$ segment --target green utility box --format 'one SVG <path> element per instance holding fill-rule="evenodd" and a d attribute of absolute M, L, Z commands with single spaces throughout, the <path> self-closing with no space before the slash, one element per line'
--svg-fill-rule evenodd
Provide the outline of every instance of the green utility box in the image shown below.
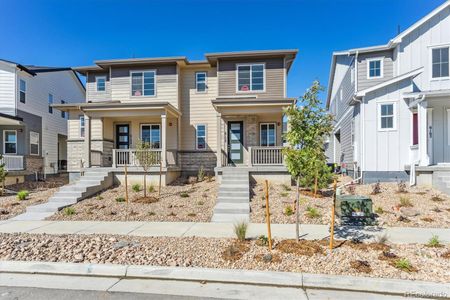
<path fill-rule="evenodd" d="M 368 224 L 372 223 L 373 215 L 373 206 L 372 201 L 369 197 L 357 195 L 338 195 L 336 199 L 335 209 L 336 215 L 340 218 L 342 223 L 361 223 Z"/>

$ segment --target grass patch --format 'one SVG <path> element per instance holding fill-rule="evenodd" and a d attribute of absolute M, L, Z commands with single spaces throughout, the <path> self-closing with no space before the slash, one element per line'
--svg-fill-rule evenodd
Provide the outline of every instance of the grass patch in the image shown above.
<path fill-rule="evenodd" d="M 181 192 L 180 195 L 181 198 L 185 198 L 189 197 L 189 194 L 186 192 Z"/>
<path fill-rule="evenodd" d="M 379 206 L 375 209 L 375 213 L 377 213 L 379 215 L 383 214 L 384 212 L 383 208 Z"/>
<path fill-rule="evenodd" d="M 285 192 L 281 192 L 280 195 L 282 197 L 288 197 L 289 195 L 289 193 Z"/>
<path fill-rule="evenodd" d="M 29 192 L 26 190 L 22 190 L 17 193 L 17 198 L 22 201 L 23 200 L 27 200 L 25 199 L 29 196 Z"/>
<path fill-rule="evenodd" d="M 100 195 L 99 195 L 95 198 L 98 200 L 103 200 L 104 198 Z"/>
<path fill-rule="evenodd" d="M 294 211 L 292 207 L 290 206 L 286 206 L 284 209 L 283 213 L 287 216 L 289 216 L 293 215 Z"/>
<path fill-rule="evenodd" d="M 246 238 L 246 233 L 248 226 L 248 225 L 246 222 L 242 221 L 243 222 L 239 222 L 234 225 L 234 232 L 236 236 L 239 241 L 244 241 Z"/>
<path fill-rule="evenodd" d="M 427 244 L 427 247 L 436 248 L 443 247 L 443 246 L 440 241 L 438 236 L 437 235 L 433 235 L 430 239 Z"/>
<path fill-rule="evenodd" d="M 115 201 L 120 203 L 121 202 L 125 202 L 125 198 L 123 197 L 118 197 L 114 200 L 117 200 Z"/>
<path fill-rule="evenodd" d="M 319 212 L 316 208 L 312 207 L 307 207 L 306 212 L 306 216 L 309 218 L 316 218 L 320 217 L 320 213 Z"/>
<path fill-rule="evenodd" d="M 404 258 L 401 258 L 394 261 L 393 262 L 393 266 L 398 269 L 403 271 L 410 272 L 417 272 L 417 269 L 414 267 L 412 265 L 408 259 Z"/>
<path fill-rule="evenodd" d="M 157 214 L 155 212 L 151 211 L 147 214 L 150 216 L 154 216 Z"/>
<path fill-rule="evenodd" d="M 291 187 L 285 184 L 282 184 L 282 186 L 283 190 L 287 192 L 287 191 L 291 191 Z"/>
<path fill-rule="evenodd" d="M 137 183 L 132 185 L 132 190 L 135 192 L 140 192 L 142 188 L 140 184 Z"/>
<path fill-rule="evenodd" d="M 431 199 L 431 201 L 436 202 L 442 202 L 446 200 L 444 199 L 438 195 L 433 195 Z"/>
<path fill-rule="evenodd" d="M 149 192 L 152 193 L 156 191 L 156 190 L 153 184 L 151 184 L 148 189 Z"/>
<path fill-rule="evenodd" d="M 72 207 L 67 207 L 63 209 L 63 214 L 67 216 L 68 216 L 76 214 L 76 212 L 74 208 Z"/>
<path fill-rule="evenodd" d="M 402 196 L 401 198 L 400 196 L 399 205 L 401 207 L 413 207 L 413 205 L 409 197 Z"/>
<path fill-rule="evenodd" d="M 204 201 L 200 201 L 202 200 L 198 201 L 197 200 L 197 205 L 201 206 L 204 205 Z"/>

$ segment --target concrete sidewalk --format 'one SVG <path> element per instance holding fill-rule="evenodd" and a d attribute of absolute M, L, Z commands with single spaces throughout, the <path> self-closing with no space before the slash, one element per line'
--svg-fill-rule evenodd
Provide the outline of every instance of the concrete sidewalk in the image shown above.
<path fill-rule="evenodd" d="M 58 234 L 108 234 L 138 236 L 149 236 L 186 237 L 195 236 L 200 237 L 223 238 L 235 237 L 232 223 L 205 223 L 183 222 L 133 222 L 75 221 L 19 221 L 7 220 L 0 222 L 0 233 L 35 233 Z M 370 240 L 382 235 L 387 235 L 390 242 L 399 244 L 406 243 L 427 243 L 433 235 L 437 235 L 443 244 L 450 244 L 450 228 L 419 228 L 397 227 L 388 228 L 370 227 L 336 227 L 335 232 L 335 238 Z M 300 226 L 300 233 L 302 239 L 321 239 L 329 237 L 329 226 L 305 224 Z M 295 238 L 295 224 L 272 224 L 272 236 L 278 238 Z M 267 224 L 251 223 L 248 228 L 247 237 L 252 238 L 262 235 L 267 235 Z"/>

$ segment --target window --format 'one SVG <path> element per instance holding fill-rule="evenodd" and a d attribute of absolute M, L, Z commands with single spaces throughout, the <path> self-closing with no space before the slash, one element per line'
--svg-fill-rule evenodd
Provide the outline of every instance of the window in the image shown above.
<path fill-rule="evenodd" d="M 391 103 L 387 104 L 379 104 L 379 116 L 380 120 L 379 125 L 379 130 L 391 130 L 395 129 L 395 107 L 394 103 Z"/>
<path fill-rule="evenodd" d="M 413 121 L 412 128 L 413 129 L 412 136 L 412 145 L 418 145 L 418 113 L 414 112 L 412 116 L 412 123 Z"/>
<path fill-rule="evenodd" d="M 83 116 L 79 116 L 80 132 L 80 137 L 84 138 L 85 136 L 85 117 Z"/>
<path fill-rule="evenodd" d="M 26 82 L 24 80 L 20 79 L 19 85 L 19 98 L 20 102 L 25 103 L 26 101 Z"/>
<path fill-rule="evenodd" d="M 147 96 L 155 96 L 155 81 L 156 71 L 132 71 L 131 74 L 131 83 L 132 89 L 131 94 L 136 97 Z"/>
<path fill-rule="evenodd" d="M 158 124 L 142 124 L 141 127 L 141 140 L 146 143 L 149 143 L 151 148 L 158 149 L 160 149 L 161 140 L 160 137 L 160 125 Z"/>
<path fill-rule="evenodd" d="M 4 154 L 17 154 L 17 134 L 16 130 L 4 130 L 3 133 L 3 139 L 4 149 L 3 150 Z"/>
<path fill-rule="evenodd" d="M 369 80 L 371 78 L 379 78 L 383 77 L 383 63 L 382 59 L 370 59 L 372 60 L 368 60 L 367 64 L 368 68 L 367 72 Z"/>
<path fill-rule="evenodd" d="M 196 88 L 197 92 L 206 92 L 207 87 L 206 83 L 207 73 L 205 72 L 197 72 L 196 75 Z"/>
<path fill-rule="evenodd" d="M 445 47 L 443 48 L 438 48 L 432 49 L 432 78 L 444 78 L 449 77 L 449 47 Z"/>
<path fill-rule="evenodd" d="M 53 107 L 51 106 L 53 103 L 53 96 L 54 95 L 50 94 L 48 96 L 48 111 L 51 115 L 53 112 Z"/>
<path fill-rule="evenodd" d="M 276 124 L 274 123 L 263 123 L 261 124 L 260 125 L 260 146 L 275 146 L 276 142 Z"/>
<path fill-rule="evenodd" d="M 61 117 L 65 119 L 67 119 L 67 113 L 65 111 L 61 111 Z M 63 100 L 61 100 L 61 104 L 65 104 L 67 103 Z"/>
<path fill-rule="evenodd" d="M 96 84 L 97 92 L 104 92 L 106 89 L 106 77 L 104 76 L 97 76 L 96 79 Z"/>
<path fill-rule="evenodd" d="M 30 132 L 30 155 L 39 155 L 39 133 L 31 131 Z"/>
<path fill-rule="evenodd" d="M 254 64 L 250 65 L 237 65 L 237 73 L 238 71 L 237 79 L 238 91 L 242 92 L 251 91 L 264 91 L 264 64 Z"/>
<path fill-rule="evenodd" d="M 202 124 L 200 124 L 196 126 L 196 149 L 199 150 L 205 150 L 206 148 L 206 125 Z"/>

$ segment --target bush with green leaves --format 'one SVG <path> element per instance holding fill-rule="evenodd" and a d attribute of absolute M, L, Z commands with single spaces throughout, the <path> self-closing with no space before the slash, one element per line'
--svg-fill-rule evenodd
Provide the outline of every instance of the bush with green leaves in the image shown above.
<path fill-rule="evenodd" d="M 152 193 L 156 191 L 156 190 L 153 184 L 150 184 L 149 188 L 148 189 L 149 192 Z"/>
<path fill-rule="evenodd" d="M 140 192 L 141 190 L 141 185 L 137 183 L 132 185 L 132 190 L 135 192 Z"/>
<path fill-rule="evenodd" d="M 290 216 L 295 213 L 294 212 L 294 211 L 292 207 L 288 205 L 288 207 L 287 205 L 284 209 L 284 213 L 286 216 Z"/>
<path fill-rule="evenodd" d="M 63 209 L 63 211 L 64 215 L 68 216 L 70 215 L 74 215 L 76 213 L 75 208 L 71 207 L 67 207 Z"/>
<path fill-rule="evenodd" d="M 394 266 L 398 269 L 409 272 L 413 270 L 413 267 L 411 263 L 408 259 L 404 258 L 399 258 L 401 259 L 396 260 L 394 264 Z"/>
<path fill-rule="evenodd" d="M 375 213 L 377 213 L 379 215 L 383 214 L 384 212 L 383 208 L 380 206 L 379 206 L 375 209 Z"/>
<path fill-rule="evenodd" d="M 27 200 L 25 199 L 29 196 L 29 192 L 26 190 L 22 190 L 17 193 L 17 198 L 20 200 Z"/>
<path fill-rule="evenodd" d="M 310 218 L 316 218 L 320 217 L 320 214 L 318 210 L 316 209 L 318 208 L 310 207 L 308 206 L 306 210 L 306 216 Z"/>
<path fill-rule="evenodd" d="M 438 236 L 437 235 L 433 235 L 430 239 L 427 244 L 428 247 L 439 248 L 437 247 L 442 247 L 442 245 L 440 241 Z"/>
<path fill-rule="evenodd" d="M 118 197 L 114 200 L 116 200 L 116 202 L 125 202 L 125 198 L 123 197 Z"/>
<path fill-rule="evenodd" d="M 400 199 L 399 206 L 402 207 L 413 207 L 413 205 L 410 199 L 408 198 L 410 197 L 402 197 L 404 196 L 400 197 Z"/>
<path fill-rule="evenodd" d="M 199 171 L 198 169 L 197 180 L 198 182 L 202 182 L 203 181 L 205 177 L 205 173 L 203 165 L 202 167 L 201 165 Z"/>
<path fill-rule="evenodd" d="M 246 234 L 248 226 L 247 222 L 243 221 L 239 222 L 234 225 L 234 232 L 236 236 L 239 241 L 245 241 L 246 237 Z"/>
<path fill-rule="evenodd" d="M 189 197 L 189 194 L 186 192 L 181 192 L 180 195 L 180 197 L 185 198 Z"/>

